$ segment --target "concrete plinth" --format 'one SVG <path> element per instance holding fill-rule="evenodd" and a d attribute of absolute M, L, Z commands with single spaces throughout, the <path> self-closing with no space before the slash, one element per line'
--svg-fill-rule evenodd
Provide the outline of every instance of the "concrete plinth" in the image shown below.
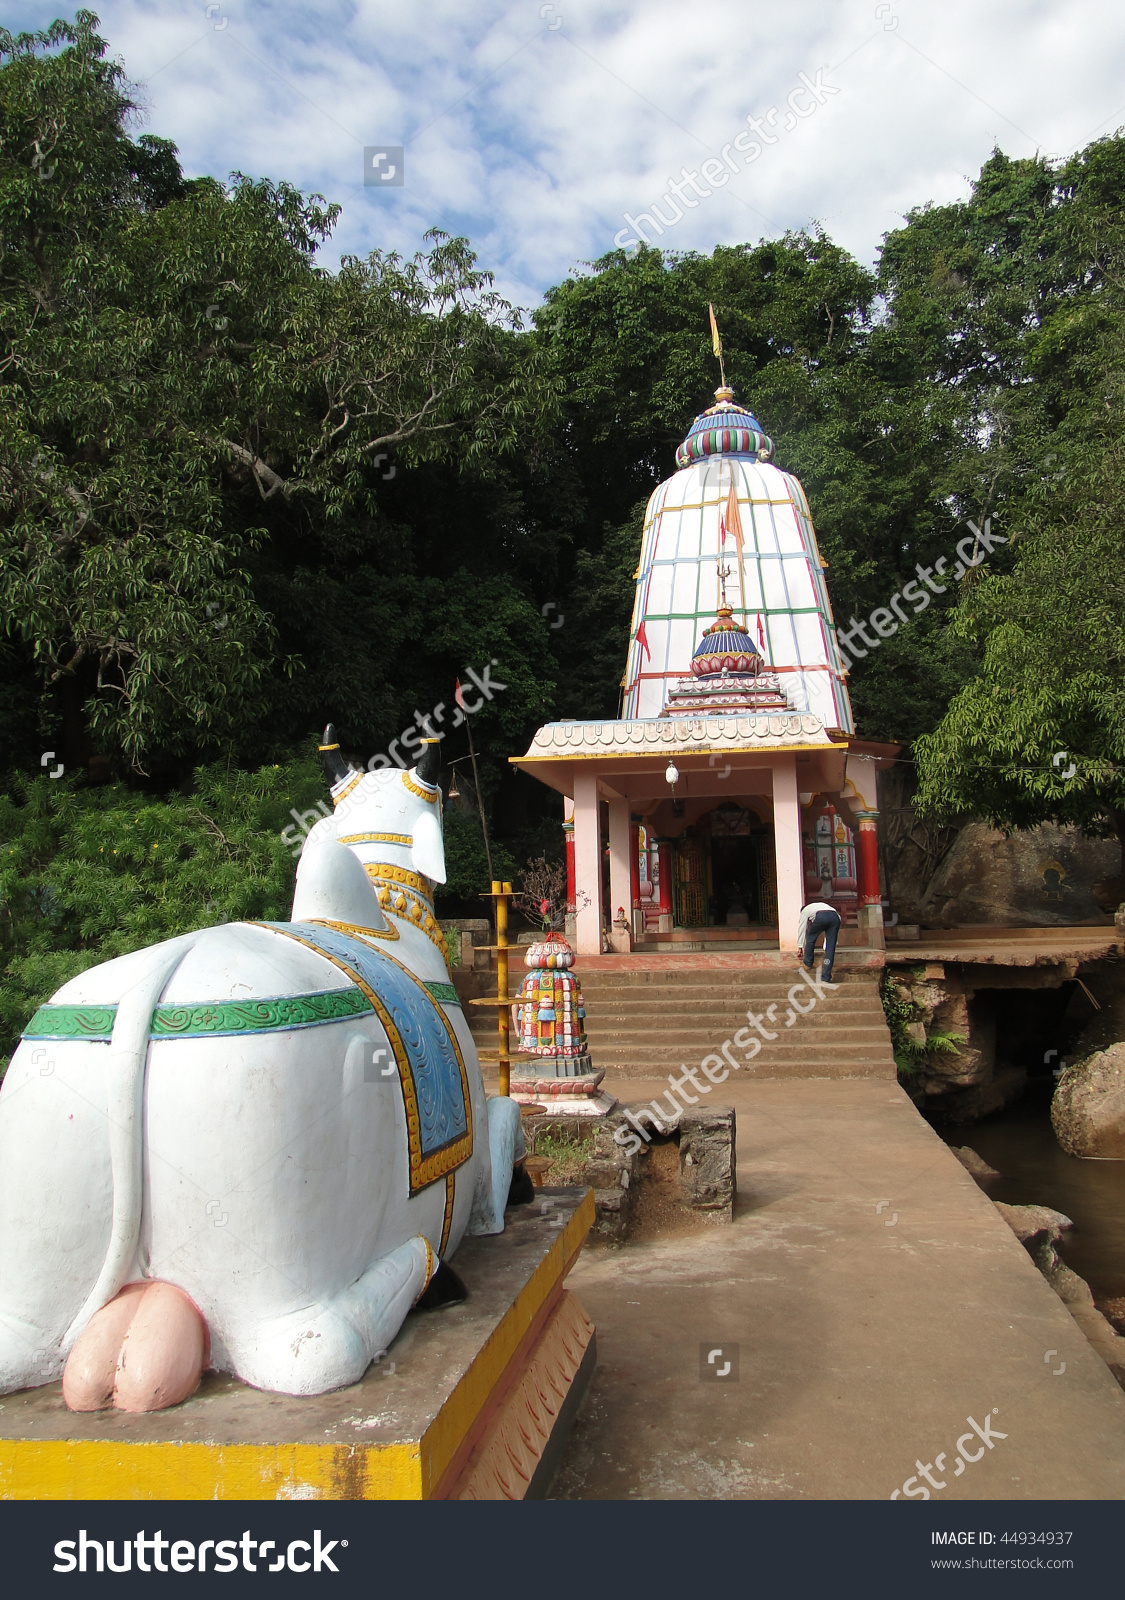
<path fill-rule="evenodd" d="M 192 1400 L 165 1411 L 134 1417 L 115 1411 L 79 1415 L 65 1410 L 58 1383 L 0 1398 L 0 1497 L 10 1499 L 515 1499 L 543 1495 L 597 1356 L 593 1326 L 563 1282 L 592 1224 L 595 1210 L 590 1189 L 539 1189 L 533 1205 L 509 1209 L 503 1235 L 464 1241 L 452 1263 L 470 1290 L 466 1302 L 436 1312 L 411 1314 L 387 1354 L 356 1386 L 306 1399 L 257 1391 L 230 1377 L 210 1374 Z"/>
<path fill-rule="evenodd" d="M 533 1064 L 535 1071 L 530 1075 L 525 1071 L 511 1080 L 511 1096 L 518 1104 L 541 1106 L 546 1115 L 591 1118 L 603 1117 L 617 1104 L 616 1097 L 598 1090 L 606 1074 L 604 1069 L 590 1071 L 589 1055 L 576 1058 L 542 1058 Z M 586 1068 L 575 1074 L 569 1070 L 576 1065 Z"/>
<path fill-rule="evenodd" d="M 522 1105 L 536 1107 L 541 1114 L 556 1118 L 600 1119 L 606 1116 L 618 1103 L 615 1096 L 602 1092 L 586 1096 L 569 1095 L 553 1097 L 544 1093 L 531 1091 L 524 1092 L 513 1089 L 512 1098 Z"/>

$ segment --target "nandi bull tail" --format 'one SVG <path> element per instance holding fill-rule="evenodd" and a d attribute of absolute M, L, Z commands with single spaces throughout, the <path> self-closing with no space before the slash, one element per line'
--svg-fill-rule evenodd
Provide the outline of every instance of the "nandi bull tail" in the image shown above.
<path fill-rule="evenodd" d="M 80 980 L 81 1006 L 99 1009 L 91 997 L 102 989 L 102 1013 L 114 1016 L 110 1041 L 67 1035 L 28 1036 L 19 1044 L 0 1093 L 0 1392 L 36 1386 L 59 1377 L 67 1353 L 93 1314 L 135 1276 L 142 1207 L 144 1083 L 152 1012 L 170 976 L 200 935 L 195 933 L 108 964 L 104 986 L 89 972 Z M 52 1000 L 60 1014 L 66 1011 L 73 985 Z"/>
<path fill-rule="evenodd" d="M 113 1209 L 109 1244 L 99 1277 L 66 1332 L 62 1347 L 68 1351 L 94 1314 L 115 1297 L 132 1275 L 139 1240 L 142 1218 L 144 1081 L 153 1011 L 171 975 L 203 933 L 198 932 L 153 948 L 149 953 L 153 959 L 142 977 L 121 997 L 111 1039 L 111 1068 L 107 1082 L 107 1120 L 113 1187 Z"/>

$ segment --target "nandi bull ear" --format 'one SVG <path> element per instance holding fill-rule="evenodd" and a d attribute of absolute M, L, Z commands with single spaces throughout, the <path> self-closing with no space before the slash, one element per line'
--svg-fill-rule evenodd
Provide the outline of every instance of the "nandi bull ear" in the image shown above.
<path fill-rule="evenodd" d="M 416 818 L 412 835 L 412 864 L 416 870 L 437 883 L 443 883 L 447 880 L 443 841 L 439 815 L 435 805 Z"/>

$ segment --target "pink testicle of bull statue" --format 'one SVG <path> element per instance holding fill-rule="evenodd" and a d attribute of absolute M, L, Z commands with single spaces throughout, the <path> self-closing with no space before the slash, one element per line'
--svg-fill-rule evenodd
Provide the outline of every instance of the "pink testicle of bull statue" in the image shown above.
<path fill-rule="evenodd" d="M 206 1321 L 187 1294 L 171 1284 L 156 1281 L 130 1284 L 92 1317 L 70 1352 L 63 1374 L 62 1393 L 69 1410 L 94 1411 L 112 1406 L 132 1414 L 153 1411 L 180 1403 L 196 1391 L 209 1360 L 210 1344 Z"/>

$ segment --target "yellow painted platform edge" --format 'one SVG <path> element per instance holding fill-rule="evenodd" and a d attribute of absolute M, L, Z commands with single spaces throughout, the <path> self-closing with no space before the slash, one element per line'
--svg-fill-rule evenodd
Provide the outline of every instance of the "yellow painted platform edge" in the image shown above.
<path fill-rule="evenodd" d="M 593 1192 L 588 1188 L 581 1202 L 545 1256 L 426 1431 L 421 1442 L 422 1498 L 431 1497 L 459 1448 L 503 1376 L 517 1348 L 555 1287 L 561 1284 L 567 1266 L 577 1254 L 595 1221 Z"/>
<path fill-rule="evenodd" d="M 334 1445 L 286 1444 L 239 1445 L 188 1442 L 104 1440 L 0 1440 L 0 1498 L 11 1500 L 120 1500 L 421 1499 L 420 1449 L 418 1443 Z"/>
<path fill-rule="evenodd" d="M 503 1375 L 516 1349 L 594 1223 L 593 1194 L 588 1192 L 420 1441 L 345 1445 L 176 1443 L 168 1441 L 0 1439 L 0 1500 L 63 1500 L 360 1499 L 415 1500 L 429 1497 Z"/>

